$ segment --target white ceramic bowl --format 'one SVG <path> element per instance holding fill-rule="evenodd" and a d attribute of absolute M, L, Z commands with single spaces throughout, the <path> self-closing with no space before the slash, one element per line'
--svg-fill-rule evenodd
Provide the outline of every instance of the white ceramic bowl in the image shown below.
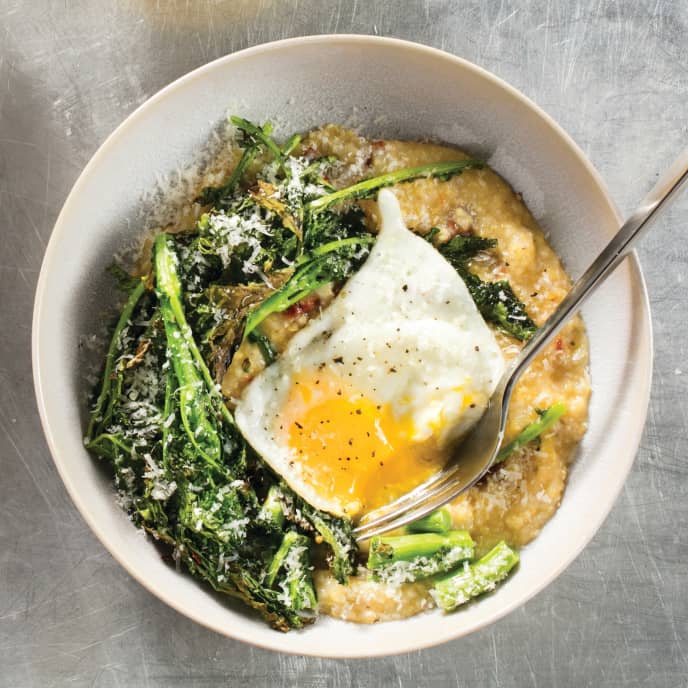
<path fill-rule="evenodd" d="M 303 655 L 366 657 L 410 651 L 466 635 L 498 619 L 525 602 L 559 575 L 594 535 L 616 499 L 634 458 L 646 415 L 652 356 L 649 310 L 642 277 L 635 256 L 625 262 L 583 310 L 590 338 L 593 393 L 589 427 L 570 477 L 561 508 L 534 542 L 523 550 L 520 568 L 497 592 L 454 614 L 429 613 L 399 622 L 360 626 L 324 618 L 307 630 L 283 634 L 273 631 L 241 605 L 220 598 L 164 563 L 153 545 L 138 533 L 115 502 L 112 484 L 82 446 L 85 411 L 80 335 L 102 329 L 103 304 L 113 302 L 104 272 L 116 250 L 130 243 L 141 230 L 137 220 L 143 194 L 154 188 L 159 177 L 194 160 L 228 110 L 256 121 L 273 120 L 279 135 L 329 122 L 352 123 L 370 134 L 389 137 L 433 138 L 459 145 L 486 159 L 521 192 L 572 275 L 578 275 L 619 226 L 619 216 L 598 174 L 571 139 L 546 115 L 520 93 L 482 69 L 447 53 L 397 40 L 357 36 L 319 36 L 267 44 L 229 55 L 194 71 L 171 84 L 141 106 L 101 146 L 78 179 L 58 219 L 43 262 L 36 298 L 33 325 L 33 360 L 36 392 L 43 426 L 58 470 L 77 508 L 105 546 L 133 577 L 177 611 L 222 634 L 268 648 Z"/>

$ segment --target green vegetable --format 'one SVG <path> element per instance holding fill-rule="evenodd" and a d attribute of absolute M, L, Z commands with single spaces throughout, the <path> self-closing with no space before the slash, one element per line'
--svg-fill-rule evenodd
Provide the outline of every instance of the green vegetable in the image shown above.
<path fill-rule="evenodd" d="M 244 338 L 253 333 L 257 326 L 272 313 L 282 312 L 316 290 L 328 283 L 344 279 L 352 273 L 361 262 L 351 250 L 354 246 L 360 248 L 372 243 L 373 237 L 365 237 L 352 237 L 333 242 L 317 248 L 308 256 L 302 257 L 297 264 L 297 268 L 293 276 L 283 287 L 272 294 L 248 314 L 244 331 Z"/>
<path fill-rule="evenodd" d="M 230 120 L 239 130 L 243 132 L 250 145 L 261 144 L 274 155 L 274 157 L 281 160 L 284 156 L 283 152 L 279 145 L 271 138 L 272 126 L 271 122 L 267 122 L 261 127 L 256 125 L 246 119 L 231 115 Z M 294 141 L 292 140 L 289 145 Z"/>
<path fill-rule="evenodd" d="M 106 404 L 111 397 L 113 370 L 117 359 L 122 350 L 122 335 L 130 320 L 134 311 L 145 291 L 145 284 L 143 280 L 139 280 L 131 291 L 125 303 L 113 333 L 105 359 L 105 364 L 102 378 L 101 389 L 91 414 L 85 440 L 86 445 L 92 442 L 96 427 L 106 424 L 106 420 L 103 416 Z"/>
<path fill-rule="evenodd" d="M 180 375 L 192 387 L 199 387 L 198 373 L 207 387 L 206 394 L 214 400 L 214 406 L 227 423 L 233 426 L 234 421 L 213 381 L 212 377 L 194 339 L 192 331 L 187 322 L 182 301 L 182 288 L 177 270 L 178 258 L 172 246 L 172 238 L 166 234 L 161 234 L 156 237 L 154 245 L 154 255 L 157 293 L 160 300 L 171 356 L 178 379 Z M 180 385 L 184 384 L 180 378 Z M 192 368 L 198 369 L 192 372 Z"/>
<path fill-rule="evenodd" d="M 493 282 L 485 282 L 472 273 L 461 274 L 478 309 L 486 320 L 493 323 L 504 332 L 522 341 L 530 339 L 538 328 L 528 315 L 524 305 L 515 295 L 509 283 L 504 280 Z"/>
<path fill-rule="evenodd" d="M 539 419 L 527 425 L 516 437 L 516 438 L 501 448 L 496 459 L 495 463 L 500 463 L 513 453 L 540 436 L 546 430 L 554 424 L 560 417 L 566 413 L 568 407 L 563 403 L 557 403 L 545 410 L 537 410 Z"/>
<path fill-rule="evenodd" d="M 269 489 L 266 497 L 257 515 L 256 519 L 257 523 L 263 527 L 268 533 L 280 533 L 282 532 L 285 519 L 282 504 L 282 495 L 281 491 L 277 485 L 272 485 Z"/>
<path fill-rule="evenodd" d="M 337 214 L 326 212 L 328 208 L 344 200 L 364 199 L 374 196 L 380 188 L 421 178 L 433 177 L 447 179 L 467 169 L 483 167 L 483 163 L 473 160 L 456 161 L 437 163 L 404 169 L 369 179 L 351 186 L 311 200 L 305 205 L 304 228 L 304 245 L 314 247 L 297 260 L 295 273 L 283 287 L 275 292 L 248 315 L 244 332 L 245 338 L 271 313 L 282 312 L 325 284 L 345 279 L 359 267 L 362 258 L 360 248 L 374 242 L 374 237 L 369 234 L 361 234 L 359 228 L 348 226 L 349 231 L 357 231 L 357 235 L 342 238 L 341 231 L 344 225 Z M 332 241 L 324 242 L 325 237 L 334 237 Z M 356 216 L 360 225 L 360 217 Z"/>
<path fill-rule="evenodd" d="M 396 536 L 375 536 L 371 541 L 367 566 L 373 573 L 373 579 L 398 583 L 415 581 L 455 569 L 460 562 L 473 558 L 474 552 L 474 544 L 468 532 L 458 530 L 442 534 L 432 533 L 424 533 Z"/>
<path fill-rule="evenodd" d="M 446 612 L 450 611 L 476 597 L 495 588 L 498 583 L 502 581 L 519 561 L 519 554 L 503 542 L 499 542 L 489 553 L 473 564 L 465 564 L 463 568 L 437 581 L 431 593 L 438 606 Z"/>
<path fill-rule="evenodd" d="M 338 582 L 344 584 L 348 581 L 348 577 L 356 572 L 358 548 L 353 532 L 353 526 L 350 520 L 334 516 L 316 509 L 291 490 L 283 481 L 280 485 L 281 497 L 285 518 L 289 521 L 308 531 L 316 533 L 316 541 L 320 540 L 328 545 L 331 553 L 330 564 L 334 575 Z"/>
<path fill-rule="evenodd" d="M 312 578 L 309 551 L 310 542 L 308 538 L 292 530 L 285 533 L 280 546 L 273 558 L 268 568 L 265 579 L 265 584 L 272 588 L 278 587 L 282 590 L 281 597 L 285 599 L 289 608 L 297 612 L 314 611 L 317 606 L 317 600 Z"/>
<path fill-rule="evenodd" d="M 258 347 L 264 360 L 266 365 L 269 365 L 276 360 L 277 355 L 268 337 L 257 329 L 253 329 L 250 333 L 249 339 L 255 343 Z"/>
<path fill-rule="evenodd" d="M 110 464 L 121 499 L 135 524 L 169 547 L 170 556 L 219 592 L 237 597 L 257 611 L 274 627 L 285 631 L 312 622 L 317 606 L 311 571 L 311 557 L 326 558 L 336 579 L 343 584 L 357 571 L 359 553 L 350 520 L 321 512 L 293 492 L 244 442 L 218 386 L 244 336 L 256 343 L 268 365 L 277 355 L 259 326 L 268 315 L 284 310 L 327 283 L 341 283 L 361 266 L 375 237 L 367 231 L 362 208 L 340 202 L 371 197 L 384 186 L 430 176 L 443 179 L 483 164 L 476 161 L 455 161 L 400 170 L 337 191 L 326 179 L 334 158 L 291 157 L 301 140 L 297 133 L 281 146 L 272 139 L 272 127 L 231 118 L 240 133 L 243 150 L 237 165 L 220 187 L 204 189 L 199 201 L 210 207 L 193 228 L 177 234 L 161 234 L 154 240 L 152 274 L 144 281 L 113 270 L 128 296 L 113 332 L 85 439 L 88 448 Z M 473 555 L 473 544 L 467 533 L 450 530 L 449 513 L 441 509 L 409 527 L 409 535 L 378 539 L 369 563 L 374 577 L 383 580 L 413 580 L 437 574 Z M 463 265 L 475 252 L 492 246 L 489 240 L 461 237 L 445 245 L 444 250 L 455 263 Z M 258 160 L 267 161 L 262 170 L 256 170 Z"/>
<path fill-rule="evenodd" d="M 475 303 L 485 320 L 494 324 L 504 332 L 520 340 L 528 340 L 538 328 L 528 315 L 524 305 L 516 296 L 507 281 L 485 282 L 468 270 L 468 261 L 481 251 L 488 250 L 496 245 L 497 240 L 474 236 L 457 235 L 445 244 L 436 245 L 437 249 L 457 271 L 464 281 Z M 435 235 L 430 235 L 429 239 L 432 243 Z"/>
<path fill-rule="evenodd" d="M 418 520 L 413 522 L 406 526 L 406 530 L 410 533 L 447 533 L 451 528 L 451 516 L 448 510 L 444 507 L 432 512 L 426 516 Z"/>
<path fill-rule="evenodd" d="M 432 177 L 446 180 L 468 169 L 479 169 L 485 166 L 480 160 L 465 160 L 441 162 L 407 168 L 384 174 L 358 183 L 351 186 L 320 197 L 310 201 L 307 207 L 312 212 L 320 212 L 342 201 L 372 198 L 382 188 L 422 178 L 428 178 Z"/>
<path fill-rule="evenodd" d="M 268 122 L 259 127 L 241 118 L 231 117 L 231 121 L 244 136 L 244 148 L 241 158 L 225 183 L 219 187 L 205 187 L 196 201 L 202 205 L 215 205 L 219 204 L 232 195 L 250 165 L 263 147 L 267 148 L 274 156 L 282 160 L 290 151 L 280 149 L 270 136 L 273 126 Z M 294 146 L 298 144 L 298 139 L 295 143 L 292 138 L 290 142 Z"/>

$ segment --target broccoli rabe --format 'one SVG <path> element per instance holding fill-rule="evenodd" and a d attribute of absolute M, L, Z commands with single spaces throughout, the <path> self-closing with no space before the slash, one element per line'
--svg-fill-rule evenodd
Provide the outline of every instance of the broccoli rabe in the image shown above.
<path fill-rule="evenodd" d="M 506 281 L 485 282 L 468 269 L 468 261 L 478 253 L 496 246 L 497 240 L 475 236 L 467 236 L 457 235 L 447 242 L 435 246 L 438 250 L 457 271 L 464 281 L 476 305 L 484 318 L 506 333 L 520 340 L 528 340 L 538 328 L 528 315 L 524 304 L 516 297 L 510 284 Z"/>
<path fill-rule="evenodd" d="M 131 278 L 118 269 L 114 273 L 128 294 L 113 332 L 85 437 L 87 448 L 111 464 L 122 503 L 137 525 L 168 547 L 168 555 L 222 594 L 233 595 L 260 612 L 271 625 L 284 631 L 310 623 L 318 609 L 311 562 L 326 559 L 336 580 L 343 584 L 357 572 L 359 551 L 350 520 L 319 511 L 291 490 L 250 448 L 236 426 L 218 385 L 242 341 L 247 338 L 257 345 L 267 365 L 276 359 L 265 317 L 285 310 L 325 284 L 340 285 L 363 264 L 375 239 L 356 200 L 371 198 L 383 187 L 424 178 L 446 179 L 483 164 L 475 160 L 450 161 L 402 169 L 337 190 L 329 180 L 329 171 L 339 164 L 336 158 L 299 156 L 301 138 L 297 133 L 280 146 L 272 137 L 272 127 L 232 117 L 242 149 L 237 163 L 221 186 L 203 189 L 197 200 L 204 211 L 195 226 L 177 234 L 160 233 L 153 243 L 152 263 L 145 278 Z M 452 531 L 448 511 L 441 510 L 410 526 L 403 536 L 379 538 L 372 543 L 368 565 L 377 580 L 414 580 L 442 573 L 473 557 L 473 542 L 466 531 Z M 522 339 L 533 325 L 506 283 L 484 284 L 465 268 L 476 252 L 494 247 L 494 240 L 471 237 L 457 237 L 437 247 L 461 274 L 484 316 Z M 539 433 L 553 420 L 545 414 L 538 422 Z"/>
<path fill-rule="evenodd" d="M 373 573 L 373 580 L 396 582 L 411 582 L 449 571 L 456 568 L 460 562 L 471 559 L 474 554 L 474 543 L 467 531 L 457 530 L 440 534 L 436 533 L 423 533 L 395 536 L 376 536 L 371 541 L 367 566 Z"/>

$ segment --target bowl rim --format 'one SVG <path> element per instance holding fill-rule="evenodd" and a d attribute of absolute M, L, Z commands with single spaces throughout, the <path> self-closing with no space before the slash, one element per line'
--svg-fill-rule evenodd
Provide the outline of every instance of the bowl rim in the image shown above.
<path fill-rule="evenodd" d="M 318 34 L 290 38 L 263 43 L 221 56 L 182 75 L 152 95 L 128 115 L 107 137 L 94 153 L 74 183 L 56 220 L 43 257 L 35 294 L 32 321 L 32 364 L 35 395 L 42 427 L 56 469 L 72 501 L 90 529 L 120 566 L 149 592 L 180 614 L 221 635 L 266 649 L 288 654 L 347 659 L 381 657 L 430 648 L 471 634 L 497 621 L 524 604 L 550 584 L 573 562 L 594 537 L 609 514 L 621 491 L 635 459 L 647 416 L 652 375 L 653 331 L 646 283 L 635 250 L 628 255 L 628 264 L 639 289 L 640 301 L 636 320 L 647 336 L 648 363 L 641 388 L 634 391 L 643 412 L 643 422 L 628 429 L 626 445 L 629 449 L 627 458 L 620 467 L 618 486 L 607 495 L 606 505 L 589 530 L 589 536 L 568 552 L 556 569 L 521 596 L 486 618 L 465 626 L 458 625 L 447 632 L 427 638 L 412 638 L 392 651 L 371 646 L 366 652 L 323 653 L 316 647 L 296 650 L 279 646 L 282 634 L 275 633 L 275 642 L 267 641 L 251 632 L 233 633 L 225 627 L 208 620 L 192 609 L 183 608 L 173 597 L 159 590 L 123 560 L 107 533 L 92 516 L 80 496 L 80 491 L 70 478 L 60 459 L 59 443 L 55 437 L 44 401 L 44 387 L 40 366 L 41 313 L 53 256 L 67 229 L 64 219 L 89 178 L 91 171 L 117 144 L 124 131 L 135 124 L 139 117 L 175 91 L 222 65 L 254 55 L 275 52 L 300 45 L 335 44 L 386 45 L 453 63 L 501 88 L 528 108 L 563 141 L 592 179 L 619 226 L 623 220 L 601 176 L 573 139 L 555 120 L 515 87 L 483 68 L 461 57 L 433 47 L 404 39 L 363 34 Z"/>

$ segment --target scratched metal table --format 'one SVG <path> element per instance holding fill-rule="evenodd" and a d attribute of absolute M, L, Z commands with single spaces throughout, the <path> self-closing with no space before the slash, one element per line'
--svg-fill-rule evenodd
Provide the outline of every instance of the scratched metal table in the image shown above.
<path fill-rule="evenodd" d="M 641 450 L 621 498 L 591 545 L 553 585 L 507 619 L 470 637 L 427 651 L 374 661 L 332 661 L 283 656 L 228 640 L 189 622 L 154 598 L 122 571 L 87 528 L 65 494 L 43 439 L 33 397 L 30 361 L 30 322 L 34 289 L 44 249 L 59 210 L 77 175 L 101 142 L 122 119 L 158 89 L 189 70 L 220 55 L 261 42 L 300 34 L 348 32 L 398 36 L 443 48 L 491 70 L 527 94 L 565 127 L 599 169 L 622 211 L 630 211 L 656 175 L 688 141 L 688 3 L 659 0 L 633 2 L 540 0 L 528 3 L 435 1 L 417 2 L 258 0 L 158 0 L 83 1 L 0 0 L 0 686 L 289 686 L 684 686 L 688 685 L 688 532 L 687 342 L 686 234 L 688 197 L 677 203 L 639 250 L 653 308 L 656 354 L 651 406 Z"/>

